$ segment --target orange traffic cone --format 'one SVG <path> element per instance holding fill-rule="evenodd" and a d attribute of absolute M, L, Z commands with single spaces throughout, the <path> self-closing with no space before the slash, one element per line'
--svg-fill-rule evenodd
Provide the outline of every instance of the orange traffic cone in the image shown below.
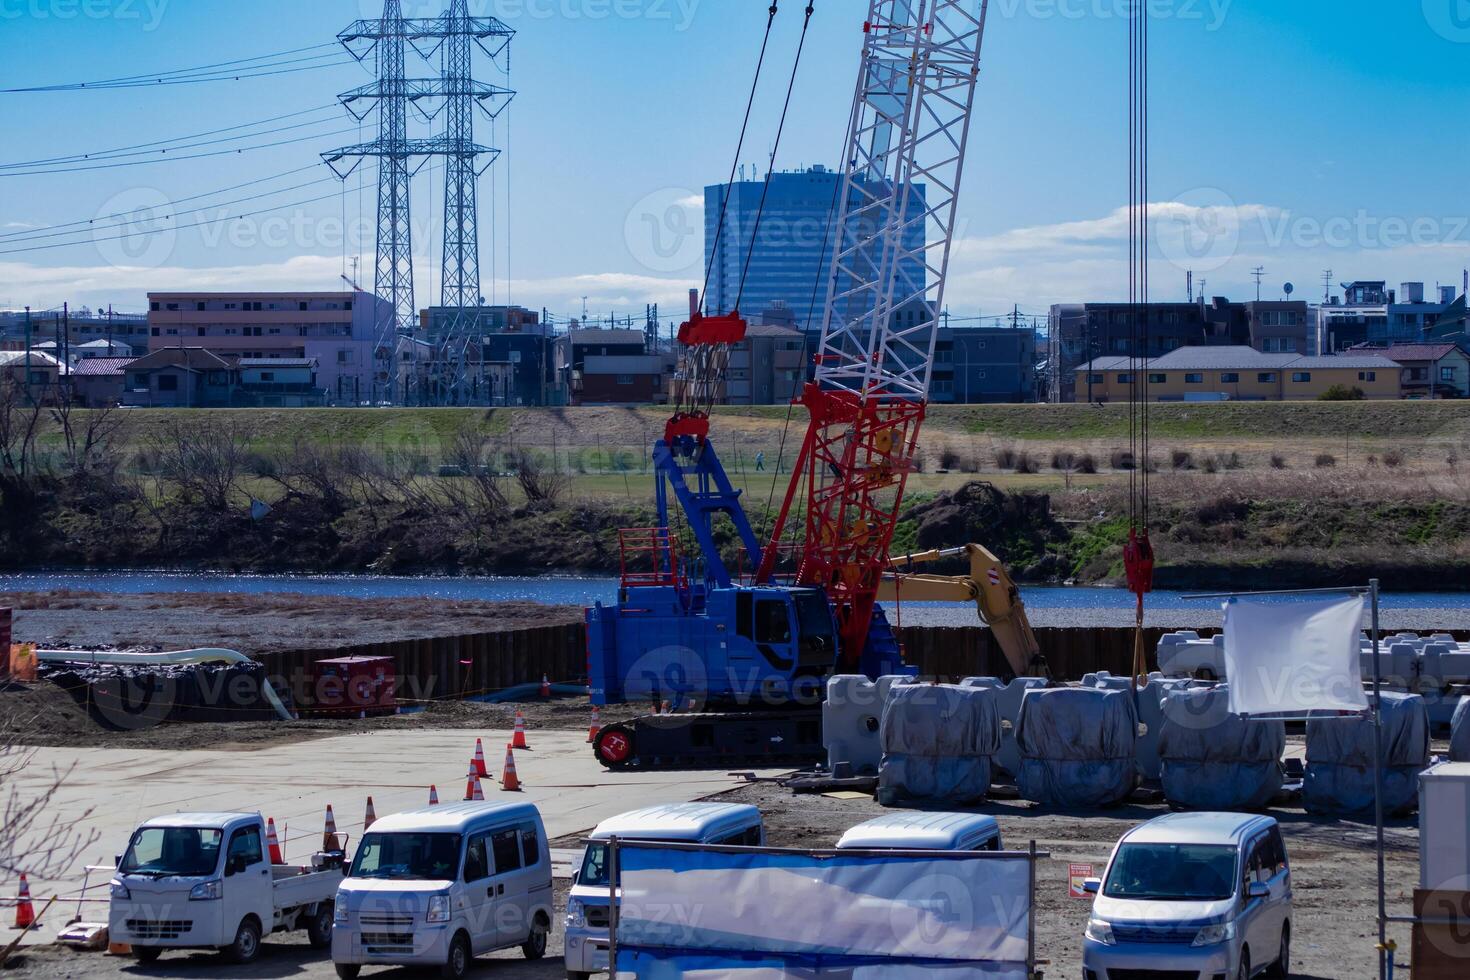
<path fill-rule="evenodd" d="M 21 872 L 19 887 L 19 897 L 17 902 L 15 919 L 13 928 L 20 929 L 26 929 L 35 924 L 36 918 L 26 874 Z"/>
<path fill-rule="evenodd" d="M 428 806 L 435 806 L 439 805 L 439 800 L 436 786 L 432 784 L 429 788 L 429 793 Z"/>
<path fill-rule="evenodd" d="M 545 673 L 543 676 L 540 687 L 540 697 L 544 698 L 550 698 L 551 694 L 551 688 L 549 678 Z"/>
<path fill-rule="evenodd" d="M 370 828 L 376 819 L 375 809 L 371 795 L 367 797 L 364 821 L 364 831 Z"/>
<path fill-rule="evenodd" d="M 472 762 L 476 774 L 483 778 L 489 775 L 486 763 L 481 739 L 477 738 L 475 745 L 475 750 Z"/>
<path fill-rule="evenodd" d="M 328 804 L 326 809 L 323 842 L 323 850 L 329 852 L 343 850 L 339 840 L 332 806 Z"/>
<path fill-rule="evenodd" d="M 515 762 L 513 754 L 513 746 L 508 744 L 501 778 L 502 790 L 507 791 L 519 791 L 521 787 L 516 770 Z"/>
<path fill-rule="evenodd" d="M 478 775 L 472 773 L 470 781 L 469 794 L 466 798 L 469 801 L 484 801 L 485 797 L 483 791 L 482 784 Z"/>
<path fill-rule="evenodd" d="M 528 744 L 526 739 L 524 717 L 518 708 L 515 715 L 515 720 L 512 747 L 519 749 L 528 749 Z"/>
<path fill-rule="evenodd" d="M 474 799 L 474 794 L 479 781 L 479 775 L 473 760 L 471 760 L 467 773 L 464 801 L 470 801 Z"/>
<path fill-rule="evenodd" d="M 268 818 L 267 825 L 267 834 L 268 854 L 270 861 L 273 865 L 281 865 L 285 863 L 274 823 L 272 818 Z"/>
<path fill-rule="evenodd" d="M 598 706 L 592 705 L 592 714 L 587 741 L 589 744 L 595 742 L 600 730 L 600 715 Z"/>

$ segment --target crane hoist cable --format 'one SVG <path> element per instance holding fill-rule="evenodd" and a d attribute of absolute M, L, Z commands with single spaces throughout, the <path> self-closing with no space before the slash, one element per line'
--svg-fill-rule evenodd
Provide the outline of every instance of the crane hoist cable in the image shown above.
<path fill-rule="evenodd" d="M 688 348 L 687 362 L 689 369 L 680 386 L 675 412 L 665 430 L 665 440 L 672 445 L 679 435 L 692 436 L 701 442 L 708 432 L 708 418 L 727 374 L 731 347 L 744 338 L 746 325 L 739 309 L 763 217 L 776 160 L 789 111 L 814 8 L 814 2 L 807 3 L 799 44 L 794 59 L 739 282 L 734 309 L 707 316 L 704 310 L 710 275 L 717 260 L 738 161 L 733 165 L 723 198 L 711 255 L 715 257 L 707 267 L 703 291 L 692 305 L 690 320 L 681 326 L 678 340 Z M 779 9 L 774 1 L 768 11 L 768 21 L 736 151 L 736 162 L 741 155 L 775 17 Z"/>
<path fill-rule="evenodd" d="M 1151 470 L 1149 419 L 1149 325 L 1148 238 L 1149 232 L 1148 159 L 1148 16 L 1136 6 L 1129 16 L 1128 91 L 1129 167 L 1128 209 L 1129 229 L 1130 384 L 1129 417 L 1130 447 L 1133 465 L 1129 472 L 1129 530 L 1123 553 L 1128 589 L 1137 597 L 1132 679 L 1135 689 L 1146 672 L 1143 632 L 1145 595 L 1152 590 L 1154 553 L 1149 537 L 1149 479 Z"/>

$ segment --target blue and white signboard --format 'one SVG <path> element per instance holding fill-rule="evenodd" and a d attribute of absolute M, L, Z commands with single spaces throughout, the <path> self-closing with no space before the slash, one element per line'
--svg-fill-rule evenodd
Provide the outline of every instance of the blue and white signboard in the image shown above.
<path fill-rule="evenodd" d="M 765 849 L 703 849 L 628 842 L 618 846 L 622 888 L 616 938 L 618 976 L 760 980 L 789 976 L 838 976 L 877 980 L 906 977 L 1026 979 L 1030 952 L 1031 878 L 1029 854 L 1001 852 L 806 852 Z"/>

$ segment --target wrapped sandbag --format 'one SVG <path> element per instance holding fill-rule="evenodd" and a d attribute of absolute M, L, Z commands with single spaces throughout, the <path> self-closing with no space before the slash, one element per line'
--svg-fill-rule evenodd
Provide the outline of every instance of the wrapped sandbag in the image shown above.
<path fill-rule="evenodd" d="M 1023 700 L 1016 734 L 1022 757 L 1017 783 L 1023 799 L 1066 807 L 1110 806 L 1124 801 L 1136 785 L 1135 745 L 1137 736 L 1137 718 L 1131 692 L 1090 688 L 1060 688 L 1028 691 Z"/>
<path fill-rule="evenodd" d="M 1331 815 L 1361 814 L 1374 809 L 1375 773 L 1375 725 L 1370 715 L 1310 719 L 1307 726 L 1306 766 L 1303 788 L 1303 804 L 1308 813 Z M 1430 737 L 1427 711 L 1422 696 L 1395 692 L 1382 692 L 1384 811 L 1389 814 L 1411 813 L 1418 801 L 1418 773 L 1429 765 Z"/>
<path fill-rule="evenodd" d="M 1451 723 L 1450 756 L 1451 761 L 1462 762 L 1470 762 L 1470 696 L 1463 696 L 1459 700 L 1454 712 Z"/>
<path fill-rule="evenodd" d="M 1159 735 L 1160 777 L 1166 799 L 1175 806 L 1206 810 L 1251 810 L 1264 808 L 1282 787 L 1283 775 L 1280 762 L 1285 750 L 1285 724 L 1278 720 L 1248 720 L 1229 712 L 1229 687 L 1224 684 L 1209 688 L 1182 689 L 1169 692 L 1162 702 L 1162 721 Z"/>
<path fill-rule="evenodd" d="M 949 685 L 896 685 L 889 690 L 880 721 L 881 758 L 877 799 L 883 806 L 903 800 L 931 801 L 962 805 L 983 801 L 991 783 L 992 762 L 1001 744 L 1000 716 L 992 692 Z"/>

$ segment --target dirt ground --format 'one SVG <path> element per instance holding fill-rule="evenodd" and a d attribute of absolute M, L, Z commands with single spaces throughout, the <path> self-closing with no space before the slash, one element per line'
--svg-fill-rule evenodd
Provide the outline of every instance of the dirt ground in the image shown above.
<path fill-rule="evenodd" d="M 61 590 L 45 593 L 0 593 L 0 604 L 15 608 L 14 629 L 16 638 L 50 648 L 93 647 L 152 651 L 170 648 L 225 647 L 253 657 L 274 652 L 506 630 L 581 622 L 581 608 L 526 602 L 490 602 L 400 598 L 372 599 L 280 593 L 237 594 L 219 593 L 120 594 Z"/>
<path fill-rule="evenodd" d="M 558 698 L 499 704 L 463 701 L 432 702 L 420 711 L 376 718 L 306 718 L 296 722 L 268 721 L 226 722 L 169 722 L 158 726 L 131 730 L 117 730 L 100 723 L 73 697 L 49 681 L 31 684 L 14 683 L 0 689 L 0 737 L 13 744 L 110 748 L 146 748 L 164 751 L 199 749 L 261 748 L 275 743 L 292 742 L 360 732 L 429 729 L 507 729 L 513 724 L 515 710 L 521 710 L 530 729 L 585 729 L 590 717 L 586 698 Z"/>

